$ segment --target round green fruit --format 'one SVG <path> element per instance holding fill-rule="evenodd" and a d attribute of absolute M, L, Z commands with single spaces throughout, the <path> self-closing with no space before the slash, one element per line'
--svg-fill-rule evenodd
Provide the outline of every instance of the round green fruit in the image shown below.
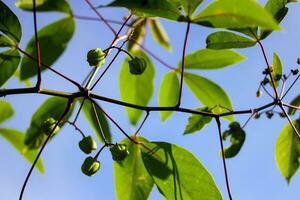
<path fill-rule="evenodd" d="M 145 60 L 142 58 L 134 57 L 133 59 L 128 61 L 129 63 L 129 65 L 130 73 L 134 75 L 141 75 L 145 70 L 147 65 Z"/>
<path fill-rule="evenodd" d="M 57 121 L 53 118 L 48 118 L 48 119 L 43 122 L 42 121 L 41 128 L 42 132 L 47 135 L 49 135 L 54 128 Z M 52 135 L 56 134 L 60 129 L 59 125 L 58 127 L 57 125 L 55 129 L 52 134 Z"/>
<path fill-rule="evenodd" d="M 123 161 L 129 154 L 129 152 L 126 144 L 117 144 L 113 145 L 110 149 L 112 156 L 113 160 L 116 161 Z"/>
<path fill-rule="evenodd" d="M 99 48 L 94 49 L 90 50 L 87 54 L 87 60 L 90 66 L 100 67 L 101 66 L 105 63 L 105 56 L 106 56 L 104 52 Z"/>
<path fill-rule="evenodd" d="M 99 161 L 90 156 L 91 157 L 87 157 L 81 167 L 82 172 L 86 175 L 89 176 L 93 176 L 98 170 L 99 172 L 99 170 L 101 166 Z"/>
<path fill-rule="evenodd" d="M 89 154 L 93 151 L 97 149 L 97 144 L 95 140 L 90 136 L 86 136 L 88 137 L 84 137 L 79 143 L 79 147 L 84 153 Z"/>

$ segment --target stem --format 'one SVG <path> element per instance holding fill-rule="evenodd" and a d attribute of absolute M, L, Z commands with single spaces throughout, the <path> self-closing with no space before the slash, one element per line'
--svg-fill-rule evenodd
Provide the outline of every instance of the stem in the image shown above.
<path fill-rule="evenodd" d="M 185 57 L 187 42 L 189 34 L 190 26 L 190 21 L 188 21 L 187 24 L 186 32 L 185 35 L 183 48 L 182 55 L 182 63 L 180 71 L 181 75 L 180 73 L 180 85 L 179 96 L 178 101 L 176 107 L 180 107 L 182 98 L 183 81 L 184 71 Z"/>
<path fill-rule="evenodd" d="M 97 111 L 94 104 L 95 104 L 94 102 L 90 102 L 92 106 L 94 114 L 96 118 L 97 124 L 99 128 L 101 135 L 102 138 L 106 146 L 107 144 L 108 146 L 108 143 L 104 134 L 101 123 L 99 119 Z M 100 107 L 99 105 L 98 107 Z"/>
<path fill-rule="evenodd" d="M 40 52 L 40 48 L 38 36 L 37 29 L 37 25 L 36 8 L 36 0 L 33 0 L 33 15 L 34 27 L 35 43 L 36 50 L 37 64 L 37 80 L 36 87 L 39 92 L 41 85 L 41 63 Z"/>
<path fill-rule="evenodd" d="M 144 124 L 149 116 L 149 110 L 148 112 L 147 110 L 146 115 L 143 120 L 139 127 L 135 133 L 134 136 L 138 136 L 136 135 L 140 132 L 141 128 L 145 125 Z"/>
<path fill-rule="evenodd" d="M 77 19 L 84 20 L 95 21 L 99 21 L 104 22 L 103 20 L 95 17 L 84 16 L 76 15 L 73 14 L 72 16 Z M 110 23 L 114 24 L 123 25 L 123 22 L 122 21 L 118 21 L 114 20 L 106 19 L 107 22 Z M 131 25 L 127 25 L 125 26 L 129 26 Z"/>
<path fill-rule="evenodd" d="M 284 94 L 281 99 L 281 100 L 285 97 L 295 84 L 298 80 L 300 76 L 300 74 L 299 74 L 296 79 L 295 79 L 291 85 Z"/>
<path fill-rule="evenodd" d="M 227 192 L 230 200 L 232 200 L 232 198 L 230 190 L 230 185 L 228 176 L 226 163 L 224 150 L 222 136 L 221 125 L 219 117 L 216 117 L 215 119 L 218 127 L 219 139 L 220 144 L 221 148 L 222 158 L 223 163 L 223 167 L 226 183 Z"/>
<path fill-rule="evenodd" d="M 279 103 L 279 106 L 287 118 L 294 131 L 294 132 L 300 141 L 300 135 L 297 129 L 291 119 L 288 114 L 285 110 L 282 104 L 283 103 Z"/>
<path fill-rule="evenodd" d="M 22 200 L 23 195 L 28 181 L 36 164 L 42 153 L 47 143 L 50 139 L 53 134 L 53 133 L 56 128 L 67 114 L 69 112 L 73 102 L 73 100 L 74 99 L 70 98 L 65 109 L 65 110 L 60 117 L 53 128 L 52 129 L 50 133 L 47 137 L 39 151 L 27 175 L 24 182 L 20 193 L 19 200 Z"/>

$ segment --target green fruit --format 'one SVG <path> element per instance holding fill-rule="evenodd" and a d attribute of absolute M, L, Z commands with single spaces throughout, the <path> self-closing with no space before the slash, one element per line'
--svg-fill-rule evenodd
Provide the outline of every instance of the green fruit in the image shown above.
<path fill-rule="evenodd" d="M 41 128 L 42 132 L 47 135 L 49 135 L 54 127 L 55 127 L 55 125 L 57 121 L 53 118 L 48 118 L 48 119 L 43 122 L 42 121 Z M 59 125 L 58 127 L 57 125 L 55 129 L 52 134 L 52 135 L 56 134 L 60 129 Z"/>
<path fill-rule="evenodd" d="M 90 50 L 87 54 L 87 60 L 90 66 L 100 67 L 101 66 L 105 63 L 105 58 L 106 54 L 99 48 L 94 49 Z"/>
<path fill-rule="evenodd" d="M 95 140 L 90 136 L 86 136 L 88 137 L 84 137 L 79 143 L 79 146 L 82 151 L 87 154 L 89 154 L 93 151 L 97 149 L 97 144 Z"/>
<path fill-rule="evenodd" d="M 129 150 L 128 152 L 127 145 L 125 144 L 117 144 L 113 145 L 114 146 L 110 148 L 110 149 L 112 156 L 113 160 L 116 161 L 123 161 L 129 154 Z"/>
<path fill-rule="evenodd" d="M 94 158 L 90 156 L 91 157 L 87 157 L 81 167 L 82 172 L 86 175 L 88 176 L 92 176 L 99 170 L 101 166 L 99 161 Z"/>
<path fill-rule="evenodd" d="M 147 65 L 145 60 L 142 58 L 134 57 L 133 59 L 128 61 L 129 63 L 129 65 L 130 73 L 134 75 L 141 75 L 145 70 Z"/>

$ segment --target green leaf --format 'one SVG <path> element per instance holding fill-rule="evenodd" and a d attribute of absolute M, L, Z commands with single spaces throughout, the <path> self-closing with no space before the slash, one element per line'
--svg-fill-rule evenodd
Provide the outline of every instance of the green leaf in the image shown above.
<path fill-rule="evenodd" d="M 207 48 L 214 49 L 221 49 L 240 48 L 244 48 L 254 46 L 256 43 L 256 41 L 230 32 L 224 31 L 218 31 L 220 32 L 216 32 L 209 35 L 206 40 Z"/>
<path fill-rule="evenodd" d="M 126 144 L 128 148 L 129 154 L 124 161 L 118 162 L 114 162 L 115 184 L 116 191 L 118 200 L 139 200 L 148 199 L 150 193 L 152 189 L 154 184 L 152 179 L 145 168 L 142 159 L 140 146 L 134 143 L 127 138 L 120 142 L 122 144 Z M 133 138 L 142 142 L 146 142 L 145 138 Z"/>
<path fill-rule="evenodd" d="M 48 99 L 36 110 L 36 111 L 33 115 L 31 121 L 29 128 L 28 128 L 26 133 L 24 142 L 28 149 L 36 149 L 42 146 L 47 137 L 47 135 L 41 131 L 41 124 L 49 118 L 53 118 L 57 121 L 61 116 L 65 110 L 67 105 L 68 101 L 66 98 L 56 97 L 52 97 Z M 68 114 L 64 117 L 64 121 L 67 121 L 73 112 L 74 106 L 72 106 L 72 107 Z M 61 123 L 58 127 L 62 127 L 65 123 Z"/>
<path fill-rule="evenodd" d="M 56 11 L 68 13 L 72 13 L 71 9 L 67 1 L 65 0 L 54 0 L 56 1 L 50 0 L 36 0 L 36 10 L 39 11 Z M 33 9 L 33 1 L 31 0 L 20 0 L 14 4 L 21 9 L 28 11 L 32 11 Z"/>
<path fill-rule="evenodd" d="M 192 15 L 200 4 L 204 1 L 202 0 L 169 0 L 172 2 L 177 3 L 175 4 L 179 7 L 183 7 L 184 10 L 187 16 L 191 17 Z"/>
<path fill-rule="evenodd" d="M 131 40 L 128 41 L 127 51 L 131 51 L 139 49 L 139 46 L 135 43 L 141 44 L 143 43 L 146 31 L 146 19 L 142 18 L 143 17 L 138 17 L 131 23 L 130 27 L 132 27 L 128 32 L 130 33 L 132 30 L 133 28 L 134 30 L 131 36 Z"/>
<path fill-rule="evenodd" d="M 300 95 L 299 95 L 293 99 L 290 103 L 290 105 L 292 105 L 298 107 L 300 106 Z M 289 108 L 288 111 L 289 116 L 290 115 L 294 115 L 296 113 L 297 109 Z"/>
<path fill-rule="evenodd" d="M 289 123 L 284 126 L 284 127 L 280 134 L 276 143 L 275 154 L 275 158 L 280 171 L 285 178 L 289 182 L 298 169 L 300 164 L 299 159 L 300 161 L 300 143 L 299 139 L 296 135 L 291 125 Z M 298 131 L 300 131 L 300 125 L 299 121 L 293 121 L 293 123 Z"/>
<path fill-rule="evenodd" d="M 210 27 L 221 28 L 233 28 L 238 29 L 243 28 L 247 28 L 251 27 L 254 28 L 258 26 L 264 28 L 274 30 L 280 30 L 280 27 L 269 12 L 268 12 L 256 2 L 252 0 L 217 0 L 214 1 L 201 11 L 200 14 L 193 18 L 192 21 L 199 24 Z"/>
<path fill-rule="evenodd" d="M 20 55 L 17 49 L 10 49 L 0 53 L 0 86 L 1 86 L 14 74 L 18 67 L 20 60 Z"/>
<path fill-rule="evenodd" d="M 15 45 L 13 42 L 13 41 L 1 34 L 0 35 L 0 47 L 11 47 Z"/>
<path fill-rule="evenodd" d="M 244 130 L 243 130 L 238 122 L 233 122 L 229 124 L 229 130 L 224 131 L 222 137 L 223 140 L 226 140 L 229 135 L 230 137 L 230 141 L 231 145 L 229 147 L 225 147 L 224 150 L 225 159 L 226 158 L 231 158 L 237 155 L 242 147 L 244 143 L 246 135 Z"/>
<path fill-rule="evenodd" d="M 23 151 L 25 147 L 24 142 L 24 136 L 25 134 L 16 130 L 12 129 L 8 129 L 0 128 L 0 136 L 1 136 L 9 142 L 28 162 L 32 164 L 34 161 L 38 153 L 38 150 L 30 150 L 25 152 Z M 44 172 L 44 166 L 41 158 L 40 157 L 35 166 L 39 172 L 43 174 Z"/>
<path fill-rule="evenodd" d="M 165 198 L 167 200 L 181 199 L 188 200 L 221 200 L 222 196 L 211 175 L 196 157 L 190 152 L 176 145 L 163 142 L 151 142 L 144 144 L 148 149 L 142 151 L 142 157 L 146 168 L 153 179 L 160 192 Z"/>
<path fill-rule="evenodd" d="M 207 70 L 223 68 L 237 63 L 242 61 L 246 58 L 245 57 L 238 53 L 232 50 L 224 49 L 226 50 L 224 50 L 200 49 L 202 50 L 195 51 L 185 56 L 185 69 L 194 69 Z M 181 66 L 181 62 L 180 62 L 178 66 Z"/>
<path fill-rule="evenodd" d="M 10 103 L 4 100 L 0 100 L 0 123 L 2 123 L 13 116 L 14 112 L 14 110 Z"/>
<path fill-rule="evenodd" d="M 130 58 L 125 59 L 122 65 L 119 78 L 119 83 L 121 96 L 122 100 L 126 102 L 143 106 L 146 106 L 149 102 L 153 94 L 154 88 L 154 80 L 155 70 L 153 65 L 151 61 L 147 55 L 142 51 L 135 51 L 131 53 L 134 57 L 143 58 L 146 62 L 147 66 L 145 71 L 140 75 L 132 75 L 129 70 L 129 66 L 128 62 Z M 126 108 L 128 115 L 131 124 L 136 125 L 138 121 L 142 115 L 143 112 L 144 111 L 130 108 Z"/>
<path fill-rule="evenodd" d="M 73 18 L 64 18 L 60 20 L 50 24 L 44 27 L 38 31 L 39 42 L 40 46 L 41 60 L 46 65 L 50 66 L 59 58 L 66 48 L 68 43 L 72 37 L 75 29 L 75 23 Z M 31 59 L 27 57 L 23 57 L 21 64 L 21 80 L 27 79 L 37 74 L 37 69 L 36 62 Z M 26 47 L 25 51 L 31 55 L 31 56 L 36 57 L 35 39 L 36 38 L 32 37 Z M 42 68 L 43 71 L 47 68 Z"/>
<path fill-rule="evenodd" d="M 218 85 L 210 80 L 204 77 L 195 74 L 189 73 L 185 73 L 184 76 L 184 80 L 187 85 L 198 99 L 201 102 L 205 105 L 211 108 L 214 108 L 212 113 L 218 114 L 230 111 L 231 110 L 232 112 L 233 108 L 231 102 L 225 91 Z M 234 117 L 233 115 L 229 115 L 224 117 L 226 119 L 230 121 L 234 121 Z"/>
<path fill-rule="evenodd" d="M 272 71 L 271 73 L 274 81 L 275 83 L 275 87 L 278 87 L 282 76 L 282 64 L 280 59 L 277 53 L 274 52 L 273 57 L 273 64 L 271 69 Z"/>
<path fill-rule="evenodd" d="M 172 50 L 172 48 L 169 41 L 169 38 L 166 32 L 163 27 L 158 20 L 159 19 L 148 19 L 149 24 L 152 35 L 155 41 L 167 50 L 170 51 Z"/>
<path fill-rule="evenodd" d="M 208 124 L 212 121 L 212 117 L 201 115 L 193 114 L 189 117 L 188 122 L 188 123 L 185 128 L 184 135 L 193 133 L 202 129 Z M 207 107 L 196 108 L 197 111 L 211 112 L 213 110 Z"/>
<path fill-rule="evenodd" d="M 180 84 L 177 75 L 175 71 L 173 71 L 168 73 L 164 76 L 164 77 L 161 84 L 159 92 L 159 105 L 163 107 L 170 106 L 176 106 L 179 96 Z M 171 116 L 172 112 L 173 111 L 161 111 L 160 114 L 162 121 L 165 121 Z"/>
<path fill-rule="evenodd" d="M 1 1 L 0 2 L 0 31 L 7 35 L 9 37 L 16 42 L 19 43 L 22 35 L 22 31 L 20 23 L 16 15 Z"/>
<path fill-rule="evenodd" d="M 180 11 L 179 10 L 174 3 L 172 3 L 167 0 L 152 0 L 148 1 L 134 0 L 116 0 L 106 6 L 115 7 L 125 7 L 131 10 L 132 13 L 139 16 L 148 17 L 161 17 L 176 21 L 181 15 Z"/>
<path fill-rule="evenodd" d="M 85 102 L 83 106 L 83 111 L 86 117 L 86 118 L 92 127 L 96 134 L 99 140 L 104 143 L 101 133 L 101 131 L 98 125 L 96 116 L 95 116 L 91 102 L 89 100 L 85 100 Z M 112 139 L 111 133 L 110 130 L 109 125 L 106 118 L 100 109 L 96 106 L 95 105 L 96 110 L 101 126 L 104 135 L 107 141 L 107 142 L 111 143 Z"/>

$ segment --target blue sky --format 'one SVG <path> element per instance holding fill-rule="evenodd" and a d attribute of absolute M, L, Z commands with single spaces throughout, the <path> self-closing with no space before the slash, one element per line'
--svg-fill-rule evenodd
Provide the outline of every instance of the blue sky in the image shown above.
<path fill-rule="evenodd" d="M 86 199 L 115 199 L 113 176 L 113 164 L 109 150 L 104 151 L 99 158 L 102 164 L 101 171 L 91 178 L 86 176 L 81 173 L 80 167 L 85 157 L 78 148 L 78 142 L 81 138 L 72 127 L 66 126 L 60 133 L 47 147 L 42 156 L 45 164 L 46 172 L 42 177 L 36 170 L 32 174 L 23 199 L 37 200 Z M 286 121 L 276 116 L 271 121 L 263 117 L 259 120 L 251 120 L 245 130 L 247 134 L 245 143 L 240 153 L 234 158 L 227 160 L 231 188 L 234 199 L 243 200 L 263 200 L 267 199 L 278 200 L 297 200 L 300 195 L 300 178 L 299 173 L 294 176 L 289 186 L 281 175 L 275 163 L 274 150 L 277 137 Z M 212 174 L 225 200 L 227 196 L 219 148 L 219 143 L 215 121 L 194 135 L 182 136 L 188 114 L 176 113 L 165 123 L 161 123 L 159 113 L 152 113 L 140 134 L 152 141 L 166 141 L 177 144 L 186 148 L 193 152 Z M 254 96 L 259 83 L 263 76 L 261 72 L 265 68 L 264 61 L 258 46 L 238 51 L 249 58 L 245 61 L 236 65 L 223 69 L 211 71 L 199 71 L 199 74 L 204 75 L 222 86 L 227 92 L 231 99 L 236 110 L 253 108 L 271 101 L 266 95 L 259 99 Z M 75 34 L 66 51 L 54 65 L 56 69 L 81 82 L 91 69 L 86 62 L 86 54 L 88 50 L 98 47 L 105 49 L 110 43 L 113 36 L 101 22 L 92 22 L 77 20 Z M 263 42 L 270 61 L 274 51 L 280 55 L 286 72 L 297 66 L 296 60 L 300 55 L 300 22 L 299 17 L 300 9 L 299 4 L 290 4 L 288 14 L 282 23 L 283 31 L 274 33 Z M 23 182 L 30 166 L 7 142 L 0 138 L 0 199 L 7 200 L 17 199 Z M 145 46 L 174 67 L 180 61 L 185 28 L 185 24 L 178 24 L 165 20 L 161 20 L 169 35 L 173 50 L 170 54 L 155 43 L 148 32 L 146 38 Z M 16 128 L 22 131 L 26 131 L 32 114 L 47 97 L 42 95 L 22 95 L 5 97 L 16 109 L 16 115 L 2 126 Z M 120 67 L 124 56 L 120 56 L 95 91 L 101 95 L 120 99 L 118 79 Z M 32 14 L 13 7 L 16 1 L 3 0 L 18 16 L 23 28 L 21 46 L 24 50 L 27 42 L 33 34 Z M 192 25 L 187 48 L 187 53 L 205 47 L 205 38 L 214 30 L 195 25 Z M 122 107 L 106 103 L 101 103 L 102 107 L 130 134 L 136 129 L 129 124 L 127 114 Z M 55 76 L 50 72 L 45 72 L 43 76 L 43 87 L 68 91 L 77 91 L 70 84 Z M 169 70 L 153 59 L 156 69 L 155 93 L 149 105 L 157 105 L 157 96 L 161 78 Z M 83 1 L 70 0 L 74 15 L 96 16 Z M 41 27 L 64 16 L 60 13 L 38 13 L 38 27 Z M 124 9 L 101 9 L 100 13 L 108 19 L 120 20 L 128 12 Z M 188 89 L 184 86 L 183 107 L 196 108 L 201 105 Z M 80 115 L 79 126 L 88 133 L 93 133 L 84 117 Z M 120 141 L 124 136 L 111 124 L 114 141 Z M 287 97 L 288 101 L 299 94 L 300 84 L 298 83 Z M 21 87 L 17 80 L 13 79 L 8 82 L 7 88 Z M 150 196 L 151 200 L 163 199 L 155 188 Z M 244 123 L 248 116 L 235 116 L 239 122 Z M 227 121 L 222 121 L 223 129 L 227 129 Z M 104 4 L 109 1 L 93 1 L 96 6 L 100 2 Z"/>

